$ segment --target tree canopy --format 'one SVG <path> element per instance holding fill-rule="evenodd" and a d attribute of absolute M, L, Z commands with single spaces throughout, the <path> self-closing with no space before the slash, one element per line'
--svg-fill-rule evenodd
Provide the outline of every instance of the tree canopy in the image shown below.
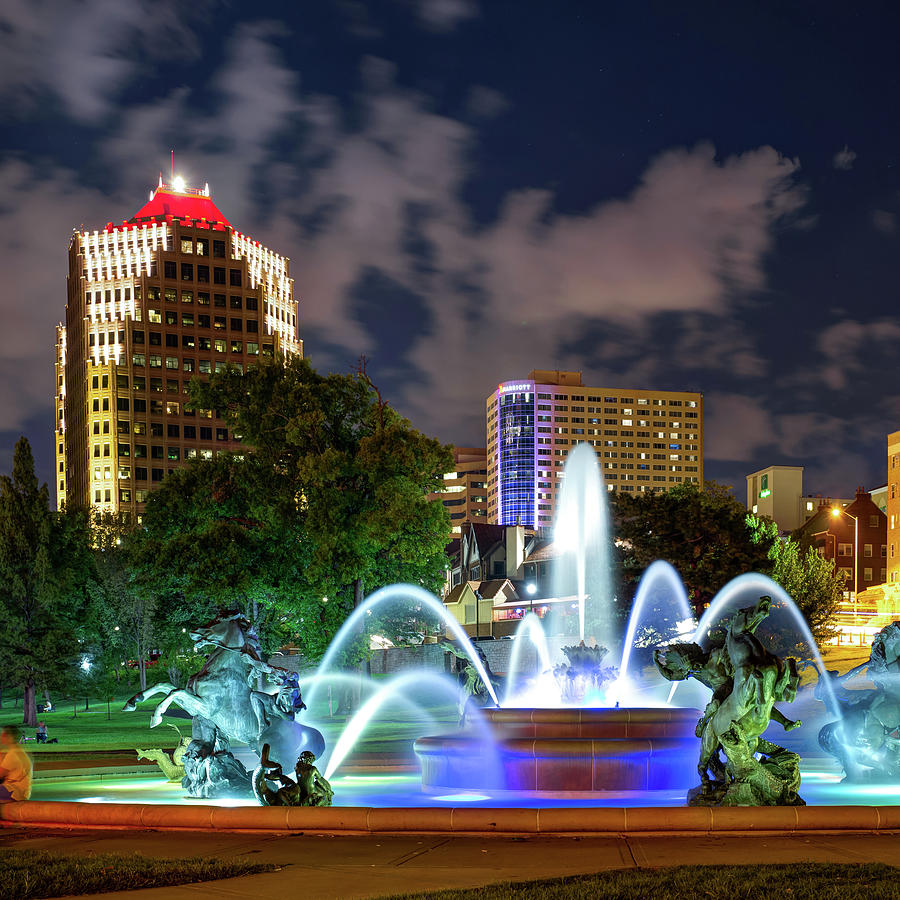
<path fill-rule="evenodd" d="M 655 559 L 666 560 L 678 570 L 698 616 L 719 590 L 731 579 L 745 572 L 770 570 L 768 553 L 773 539 L 765 536 L 758 540 L 748 523 L 746 509 L 733 496 L 728 487 L 707 480 L 703 490 L 692 484 L 679 485 L 667 492 L 628 494 L 618 492 L 613 495 L 611 511 L 615 520 L 615 533 L 623 545 L 619 548 L 623 580 L 631 587 Z"/>
<path fill-rule="evenodd" d="M 778 538 L 777 524 L 749 514 L 748 523 L 758 541 L 768 548 L 769 565 L 766 571 L 792 598 L 805 619 L 816 642 L 820 645 L 832 638 L 836 632 L 833 622 L 844 593 L 844 579 L 836 570 L 833 561 L 825 559 L 811 546 L 804 547 L 794 539 L 783 541 Z"/>
<path fill-rule="evenodd" d="M 139 557 L 144 572 L 177 601 L 185 620 L 209 613 L 214 606 L 228 600 L 247 609 L 253 602 L 285 627 L 296 629 L 295 639 L 307 654 L 317 657 L 363 595 L 391 583 L 404 580 L 437 592 L 443 581 L 449 518 L 441 502 L 427 500 L 427 494 L 441 488 L 443 473 L 453 468 L 450 449 L 418 432 L 382 399 L 363 370 L 353 375 L 319 375 L 305 359 L 268 359 L 242 373 L 234 367 L 191 385 L 191 405 L 198 410 L 218 409 L 248 451 L 194 463 L 169 475 L 148 500 Z"/>
<path fill-rule="evenodd" d="M 0 670 L 5 680 L 24 689 L 24 724 L 36 725 L 35 691 L 56 686 L 71 672 L 72 663 L 82 654 L 81 646 L 75 638 L 86 603 L 86 588 L 92 575 L 86 515 L 80 513 L 51 511 L 47 484 L 39 485 L 29 442 L 22 436 L 15 446 L 12 474 L 0 477 L 0 633 Z"/>

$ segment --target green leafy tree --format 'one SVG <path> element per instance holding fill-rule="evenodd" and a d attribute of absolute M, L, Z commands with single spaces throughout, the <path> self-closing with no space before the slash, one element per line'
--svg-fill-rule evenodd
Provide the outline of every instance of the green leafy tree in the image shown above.
<path fill-rule="evenodd" d="M 131 550 L 136 534 L 135 522 L 131 516 L 95 512 L 92 520 L 91 543 L 94 560 L 94 578 L 90 586 L 91 608 L 87 626 L 94 646 L 94 668 L 116 665 L 115 675 L 123 662 L 133 665 L 137 672 L 140 690 L 147 688 L 147 666 L 151 649 L 157 645 L 157 595 L 137 582 L 131 558 Z"/>
<path fill-rule="evenodd" d="M 58 686 L 73 674 L 73 666 L 83 653 L 74 637 L 79 627 L 91 573 L 88 530 L 85 515 L 75 512 L 52 512 L 47 484 L 39 485 L 34 469 L 33 455 L 28 441 L 23 437 L 15 445 L 12 475 L 0 477 L 0 634 L 0 669 L 6 682 L 20 687 L 24 693 L 24 724 L 33 726 L 37 723 L 35 697 L 36 690 Z"/>
<path fill-rule="evenodd" d="M 141 590 L 157 597 L 157 628 L 173 632 L 160 643 L 180 647 L 182 629 L 213 617 L 221 609 L 239 609 L 252 621 L 266 650 L 272 650 L 284 642 L 285 609 L 290 608 L 301 578 L 304 547 L 298 528 L 297 505 L 285 476 L 255 454 L 223 454 L 212 460 L 199 461 L 171 473 L 148 499 L 141 530 L 135 533 L 130 546 Z"/>
<path fill-rule="evenodd" d="M 845 588 L 843 577 L 836 571 L 833 561 L 825 559 L 811 546 L 804 547 L 792 538 L 782 542 L 778 537 L 777 525 L 770 520 L 762 519 L 754 515 L 748 515 L 747 520 L 756 540 L 763 546 L 767 546 L 769 565 L 765 571 L 789 594 L 804 617 L 816 642 L 821 645 L 834 637 L 836 630 L 834 622 Z"/>
<path fill-rule="evenodd" d="M 771 538 L 757 539 L 747 522 L 746 509 L 732 495 L 729 487 L 706 481 L 703 491 L 691 484 L 679 485 L 667 492 L 630 494 L 618 492 L 613 495 L 612 509 L 617 537 L 622 544 L 619 548 L 625 590 L 631 592 L 645 570 L 655 559 L 667 560 L 678 570 L 698 617 L 717 592 L 731 579 L 744 572 L 767 571 L 771 567 L 768 556 Z"/>
<path fill-rule="evenodd" d="M 212 376 L 208 383 L 192 382 L 192 402 L 196 408 L 219 409 L 259 460 L 284 479 L 282 498 L 290 498 L 289 518 L 299 537 L 293 548 L 300 565 L 292 605 L 295 620 L 303 622 L 298 641 L 310 656 L 319 656 L 338 627 L 366 593 L 393 582 L 411 582 L 433 592 L 440 590 L 444 574 L 444 549 L 449 531 L 449 518 L 441 502 L 427 500 L 427 494 L 441 487 L 443 473 L 452 469 L 451 449 L 417 431 L 384 401 L 366 373 L 364 362 L 355 375 L 319 375 L 305 359 L 265 360 L 245 373 L 232 369 Z M 382 631 L 392 623 L 373 620 Z"/>

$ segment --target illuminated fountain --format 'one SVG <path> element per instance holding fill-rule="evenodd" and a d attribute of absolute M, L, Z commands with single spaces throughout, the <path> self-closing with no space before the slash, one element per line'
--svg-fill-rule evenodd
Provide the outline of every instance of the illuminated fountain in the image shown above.
<path fill-rule="evenodd" d="M 618 665 L 616 678 L 585 699 L 585 708 L 564 703 L 553 670 L 557 663 L 540 619 L 531 612 L 522 619 L 512 642 L 505 687 L 495 686 L 464 629 L 440 600 L 417 586 L 394 585 L 374 593 L 346 620 L 314 673 L 301 676 L 302 694 L 309 707 L 302 721 L 324 732 L 328 748 L 319 762 L 324 775 L 335 783 L 335 801 L 369 805 L 417 805 L 447 802 L 538 804 L 565 794 L 587 804 L 621 803 L 625 797 L 631 805 L 682 802 L 687 788 L 695 782 L 698 743 L 693 730 L 709 692 L 693 683 L 678 688 L 677 699 L 685 709 L 671 706 L 675 689 L 648 665 L 647 650 L 670 641 L 702 641 L 709 630 L 738 607 L 754 603 L 763 593 L 772 596 L 784 621 L 808 646 L 821 672 L 825 668 L 802 617 L 784 590 L 763 575 L 744 575 L 724 586 L 698 624 L 694 622 L 679 574 L 666 562 L 653 563 L 640 581 L 621 642 L 614 634 L 611 545 L 605 489 L 592 448 L 576 446 L 567 466 L 554 539 L 563 550 L 554 583 L 557 596 L 577 598 L 579 632 L 569 642 L 590 647 L 595 639 L 611 649 L 606 660 Z M 391 604 L 403 604 L 408 610 L 427 609 L 439 618 L 485 686 L 489 707 L 470 710 L 465 730 L 451 730 L 459 686 L 453 678 L 421 670 L 375 681 L 343 669 L 343 653 L 364 634 L 366 621 Z M 333 717 L 332 689 L 352 690 L 358 699 L 357 712 L 347 721 Z M 388 721 L 389 748 L 379 753 L 365 749 Z M 413 766 L 421 768 L 421 782 L 413 786 Z"/>
<path fill-rule="evenodd" d="M 500 783 L 466 763 L 480 749 L 481 736 L 466 732 L 419 738 L 415 743 L 425 789 L 439 791 L 454 788 L 541 793 L 618 794 L 686 790 L 694 780 L 696 709 L 666 709 L 658 699 L 649 706 L 633 702 L 639 692 L 628 670 L 638 629 L 647 626 L 647 607 L 661 604 L 678 625 L 693 624 L 683 585 L 672 567 L 660 562 L 649 568 L 638 589 L 616 669 L 604 668 L 606 649 L 614 644 L 612 577 L 610 559 L 612 548 L 606 489 L 592 447 L 582 443 L 568 456 L 553 539 L 563 555 L 553 576 L 556 596 L 575 596 L 578 610 L 578 643 L 563 649 L 570 662 L 552 667 L 540 620 L 530 615 L 520 624 L 510 665 L 504 709 L 484 709 L 500 759 Z M 525 679 L 518 666 L 526 635 L 538 649 L 538 672 Z M 542 706 L 529 706 L 527 700 L 542 701 Z"/>
<path fill-rule="evenodd" d="M 562 565 L 557 564 L 554 569 L 554 592 L 557 597 L 576 595 L 579 621 L 578 638 L 584 640 L 592 635 L 607 647 L 614 636 L 611 619 L 613 596 L 610 556 L 612 546 L 606 492 L 594 450 L 586 443 L 576 445 L 566 462 L 564 478 L 561 487 L 554 531 L 554 543 L 564 554 Z"/>

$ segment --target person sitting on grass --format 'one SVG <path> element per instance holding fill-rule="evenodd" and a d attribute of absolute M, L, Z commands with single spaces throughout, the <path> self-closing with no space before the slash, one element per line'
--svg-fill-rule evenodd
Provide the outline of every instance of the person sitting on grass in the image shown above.
<path fill-rule="evenodd" d="M 7 725 L 0 730 L 0 802 L 29 800 L 31 793 L 33 767 L 31 759 L 20 743 L 20 732 L 15 726 Z"/>
<path fill-rule="evenodd" d="M 45 722 L 42 720 L 37 724 L 35 737 L 37 743 L 46 743 L 48 739 L 48 731 Z"/>

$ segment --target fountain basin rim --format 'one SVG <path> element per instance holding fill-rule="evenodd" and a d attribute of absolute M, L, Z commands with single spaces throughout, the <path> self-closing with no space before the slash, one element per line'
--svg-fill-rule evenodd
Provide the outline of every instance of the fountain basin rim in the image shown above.
<path fill-rule="evenodd" d="M 537 721 L 613 721 L 617 722 L 640 721 L 673 721 L 696 720 L 701 713 L 699 709 L 688 707 L 565 707 L 485 707 L 480 710 L 486 718 L 496 721 L 520 722 Z"/>
<path fill-rule="evenodd" d="M 99 804 L 59 801 L 25 801 L 0 804 L 0 828 L 26 825 L 39 828 L 128 829 L 140 830 L 277 833 L 296 832 L 331 834 L 413 833 L 432 834 L 546 834 L 673 833 L 694 834 L 710 832 L 784 834 L 805 833 L 858 833 L 900 830 L 900 806 L 727 807 L 723 808 L 674 807 L 538 808 L 450 807 L 446 808 L 346 807 L 317 808 L 188 806 L 157 804 Z"/>
<path fill-rule="evenodd" d="M 532 756 L 539 754 L 545 758 L 569 758 L 613 756 L 629 753 L 644 753 L 650 756 L 660 752 L 684 752 L 685 739 L 660 737 L 648 738 L 512 737 L 503 739 L 500 748 L 513 755 Z M 420 756 L 432 752 L 450 751 L 456 753 L 474 752 L 485 745 L 480 735 L 468 733 L 449 734 L 419 737 L 414 743 L 415 752 Z"/>

